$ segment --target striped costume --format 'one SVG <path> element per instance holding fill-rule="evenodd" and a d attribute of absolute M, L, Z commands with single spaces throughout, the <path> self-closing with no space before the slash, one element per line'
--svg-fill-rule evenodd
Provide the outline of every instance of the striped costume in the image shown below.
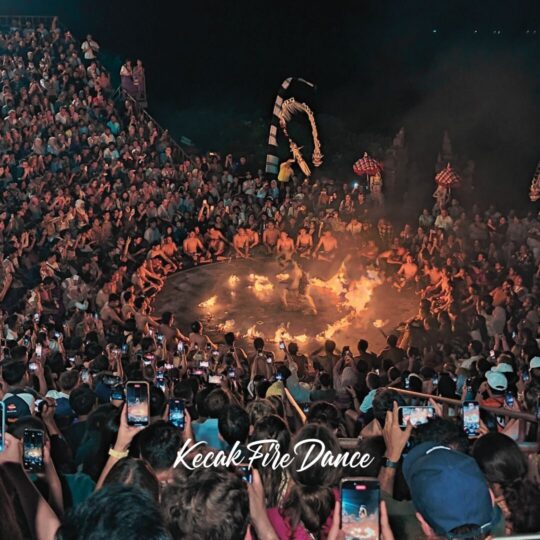
<path fill-rule="evenodd" d="M 289 77 L 283 81 L 277 95 L 274 106 L 272 120 L 270 126 L 268 141 L 268 147 L 265 172 L 266 174 L 274 177 L 278 174 L 279 166 L 279 159 L 277 155 L 277 151 L 278 143 L 277 144 L 278 127 L 280 123 L 280 120 L 282 105 L 289 87 L 293 81 L 297 81 L 314 88 L 314 84 L 301 78 Z"/>

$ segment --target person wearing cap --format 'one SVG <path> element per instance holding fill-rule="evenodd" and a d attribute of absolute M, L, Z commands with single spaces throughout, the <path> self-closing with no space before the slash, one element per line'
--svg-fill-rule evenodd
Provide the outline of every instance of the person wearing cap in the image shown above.
<path fill-rule="evenodd" d="M 540 382 L 540 356 L 536 356 L 531 359 L 531 360 L 529 364 L 529 369 L 530 375 L 532 380 L 539 382 Z"/>
<path fill-rule="evenodd" d="M 482 405 L 495 408 L 508 409 L 519 411 L 519 406 L 516 398 L 513 399 L 513 403 L 509 405 L 505 397 L 508 387 L 508 383 L 507 374 L 514 372 L 511 364 L 501 363 L 486 373 L 486 380 L 480 386 L 477 393 L 476 400 Z M 500 431 L 515 439 L 518 435 L 518 429 L 519 425 L 517 419 L 511 419 L 507 421 L 506 417 L 502 416 L 497 416 L 496 418 L 499 432 Z"/>
<path fill-rule="evenodd" d="M 494 496 L 490 490 L 486 479 L 475 460 L 467 455 L 435 442 L 426 442 L 416 446 L 405 456 L 403 464 L 403 473 L 411 494 L 412 501 L 416 510 L 416 516 L 424 533 L 427 538 L 462 539 L 487 539 L 491 532 L 501 523 L 501 514 L 494 502 Z"/>
<path fill-rule="evenodd" d="M 77 370 L 63 371 L 58 380 L 58 386 L 59 390 L 51 389 L 46 393 L 46 397 L 54 399 L 56 403 L 55 416 L 56 421 L 63 426 L 70 424 L 74 415 L 69 400 L 70 394 L 79 382 L 79 374 Z"/>
<path fill-rule="evenodd" d="M 30 387 L 30 376 L 25 361 L 17 360 L 13 360 L 2 365 L 2 377 L 8 387 L 3 397 L 3 400 L 6 412 L 6 422 L 13 422 L 21 417 L 32 415 L 34 408 L 35 400 L 39 398 L 39 394 Z M 40 368 L 41 378 L 43 380 L 43 370 Z M 46 382 L 42 388 L 47 389 Z"/>

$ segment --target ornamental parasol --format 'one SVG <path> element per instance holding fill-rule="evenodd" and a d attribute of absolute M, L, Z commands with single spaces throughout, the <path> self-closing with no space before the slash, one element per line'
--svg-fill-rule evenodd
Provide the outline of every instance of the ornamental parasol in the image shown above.
<path fill-rule="evenodd" d="M 363 157 L 354 163 L 353 170 L 356 175 L 360 176 L 364 174 L 371 175 L 375 175 L 381 172 L 383 167 L 381 163 L 376 160 L 372 158 L 365 152 Z"/>
<path fill-rule="evenodd" d="M 531 184 L 529 195 L 531 202 L 537 202 L 540 198 L 540 161 L 537 165 Z"/>
<path fill-rule="evenodd" d="M 451 188 L 459 186 L 461 182 L 461 178 L 453 169 L 449 162 L 446 168 L 442 169 L 439 173 L 436 174 L 435 179 L 436 183 L 440 186 L 447 188 Z"/>

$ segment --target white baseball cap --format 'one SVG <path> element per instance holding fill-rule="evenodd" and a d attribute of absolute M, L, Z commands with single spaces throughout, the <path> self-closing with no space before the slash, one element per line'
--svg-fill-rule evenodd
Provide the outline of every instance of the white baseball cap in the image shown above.
<path fill-rule="evenodd" d="M 491 388 L 495 390 L 502 391 L 506 390 L 508 386 L 508 382 L 505 375 L 502 373 L 491 370 L 486 374 L 488 384 Z"/>
<path fill-rule="evenodd" d="M 530 371 L 532 369 L 540 368 L 540 356 L 536 356 L 531 359 L 529 367 Z"/>

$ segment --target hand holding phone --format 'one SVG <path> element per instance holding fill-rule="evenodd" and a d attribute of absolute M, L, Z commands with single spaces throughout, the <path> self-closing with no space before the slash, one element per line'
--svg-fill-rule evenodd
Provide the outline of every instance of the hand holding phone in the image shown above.
<path fill-rule="evenodd" d="M 176 427 L 181 430 L 183 430 L 185 426 L 185 404 L 184 400 L 180 399 L 171 399 L 169 402 L 169 421 Z"/>
<path fill-rule="evenodd" d="M 127 422 L 129 426 L 146 427 L 149 423 L 150 418 L 149 401 L 149 387 L 148 382 L 142 381 L 136 382 L 128 382 L 126 386 L 127 416 Z"/>
<path fill-rule="evenodd" d="M 345 540 L 350 540 L 362 538 L 377 540 L 380 538 L 380 519 L 379 515 L 380 495 L 380 488 L 378 480 L 371 478 L 355 477 L 357 478 L 346 478 L 341 481 L 341 529 L 345 536 Z"/>
<path fill-rule="evenodd" d="M 479 436 L 480 430 L 480 411 L 478 402 L 474 401 L 464 401 L 462 407 L 462 414 L 463 426 L 464 430 L 469 438 L 475 438 Z"/>
<path fill-rule="evenodd" d="M 43 430 L 37 429 L 25 429 L 23 436 L 23 465 L 25 469 L 31 472 L 42 472 L 44 468 L 44 434 Z"/>
<path fill-rule="evenodd" d="M 253 472 L 252 467 L 248 464 L 242 464 L 238 466 L 239 471 L 242 476 L 243 481 L 249 484 L 253 484 Z"/>
<path fill-rule="evenodd" d="M 399 426 L 406 427 L 409 422 L 414 427 L 427 423 L 428 421 L 436 416 L 434 406 L 403 406 L 398 409 Z"/>

